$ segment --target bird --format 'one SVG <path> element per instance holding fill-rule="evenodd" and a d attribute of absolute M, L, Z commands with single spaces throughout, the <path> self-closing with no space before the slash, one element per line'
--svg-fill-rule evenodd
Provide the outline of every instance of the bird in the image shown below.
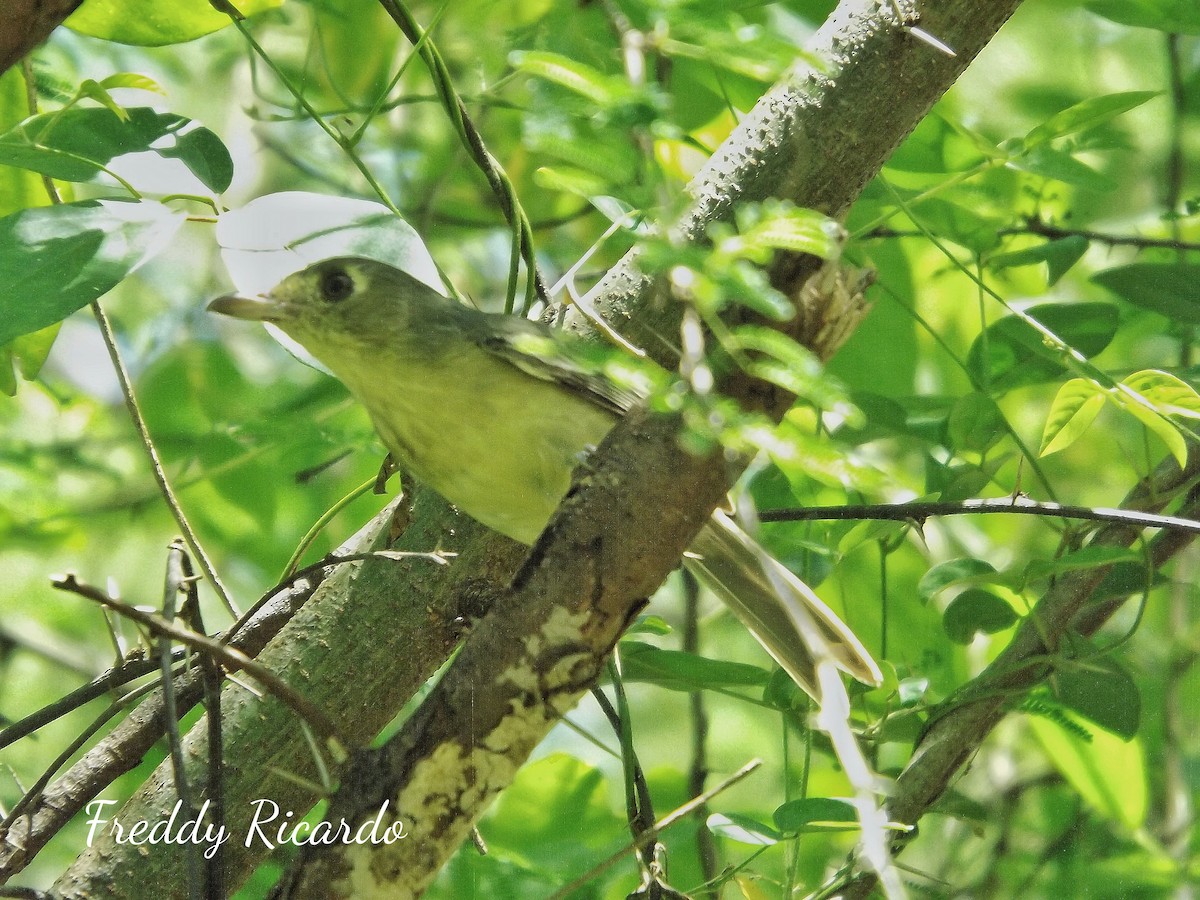
<path fill-rule="evenodd" d="M 344 256 L 319 261 L 284 278 L 271 290 L 255 295 L 230 294 L 211 301 L 208 310 L 236 318 L 274 324 L 337 377 L 365 409 L 394 462 L 480 523 L 523 544 L 533 545 L 569 488 L 574 467 L 642 397 L 627 384 L 617 384 L 598 367 L 585 364 L 582 340 L 561 330 L 514 315 L 485 312 L 445 296 L 405 271 L 378 260 Z M 772 556 L 722 510 L 716 510 L 689 548 L 681 563 L 728 606 L 803 691 L 820 700 L 816 663 L 826 658 L 859 681 L 875 687 L 882 683 L 882 672 L 860 640 L 804 582 Z"/>

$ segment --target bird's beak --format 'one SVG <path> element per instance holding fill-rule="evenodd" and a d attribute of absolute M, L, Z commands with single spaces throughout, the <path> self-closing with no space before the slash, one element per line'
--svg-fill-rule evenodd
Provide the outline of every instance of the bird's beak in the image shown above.
<path fill-rule="evenodd" d="M 216 298 L 209 303 L 207 310 L 245 320 L 276 322 L 285 318 L 285 308 L 283 304 L 267 295 L 245 296 L 233 294 Z"/>

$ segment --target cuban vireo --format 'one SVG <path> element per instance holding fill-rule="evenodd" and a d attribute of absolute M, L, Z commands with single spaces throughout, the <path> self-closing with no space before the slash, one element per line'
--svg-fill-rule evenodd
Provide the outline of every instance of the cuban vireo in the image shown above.
<path fill-rule="evenodd" d="M 525 544 L 533 544 L 566 492 L 581 453 L 597 444 L 637 397 L 596 373 L 570 363 L 571 336 L 519 317 L 482 312 L 442 296 L 405 272 L 374 260 L 347 257 L 324 260 L 284 279 L 271 291 L 254 297 L 226 296 L 213 301 L 208 309 L 239 318 L 273 323 L 337 376 L 366 409 L 384 443 L 401 466 L 482 524 Z M 804 583 L 769 555 L 724 514 L 717 511 L 691 547 L 683 563 L 727 603 L 800 687 L 817 697 L 813 654 L 825 654 L 858 680 L 880 684 L 880 671 L 858 639 Z"/>

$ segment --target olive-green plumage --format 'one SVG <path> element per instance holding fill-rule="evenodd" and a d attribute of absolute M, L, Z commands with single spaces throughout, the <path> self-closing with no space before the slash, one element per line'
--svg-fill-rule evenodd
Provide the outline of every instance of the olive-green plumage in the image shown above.
<path fill-rule="evenodd" d="M 401 270 L 364 258 L 339 258 L 323 261 L 289 277 L 259 297 L 221 297 L 209 308 L 239 318 L 272 322 L 332 371 L 366 408 L 383 441 L 401 466 L 480 522 L 527 545 L 533 543 L 569 487 L 571 473 L 582 452 L 596 445 L 635 399 L 576 361 L 569 336 L 524 319 L 482 312 L 450 300 Z M 685 561 L 728 604 L 805 690 L 815 695 L 812 644 L 820 644 L 840 666 L 860 680 L 878 684 L 881 673 L 854 635 L 800 580 L 771 558 L 727 517 L 718 513 L 697 539 Z"/>

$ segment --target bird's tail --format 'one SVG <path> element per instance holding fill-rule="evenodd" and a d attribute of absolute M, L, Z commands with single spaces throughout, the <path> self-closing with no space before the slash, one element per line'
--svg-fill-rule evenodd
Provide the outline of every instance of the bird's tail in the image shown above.
<path fill-rule="evenodd" d="M 813 591 L 741 529 L 730 517 L 718 510 L 693 543 L 683 565 L 719 596 L 751 631 L 769 653 L 807 693 L 819 700 L 815 670 L 818 660 L 827 658 L 859 681 L 876 686 L 883 682 L 880 669 L 857 637 Z"/>

